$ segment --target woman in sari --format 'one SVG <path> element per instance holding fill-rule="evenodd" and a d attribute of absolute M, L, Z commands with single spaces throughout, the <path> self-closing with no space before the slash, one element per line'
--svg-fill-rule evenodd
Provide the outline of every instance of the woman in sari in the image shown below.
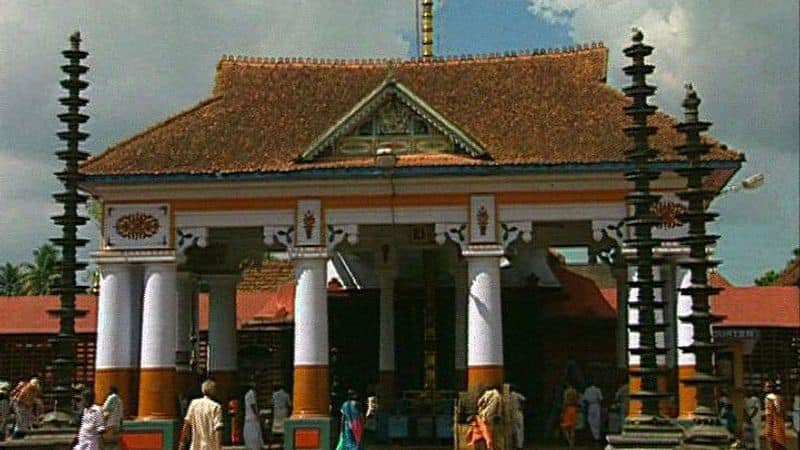
<path fill-rule="evenodd" d="M 336 450 L 363 450 L 364 420 L 357 403 L 357 394 L 352 390 L 348 390 L 348 399 L 343 403 L 340 411 L 341 413 L 340 435 Z"/>

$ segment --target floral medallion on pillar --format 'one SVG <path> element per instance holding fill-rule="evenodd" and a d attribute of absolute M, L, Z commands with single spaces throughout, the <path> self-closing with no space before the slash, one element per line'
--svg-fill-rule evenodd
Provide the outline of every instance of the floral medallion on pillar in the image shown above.
<path fill-rule="evenodd" d="M 103 237 L 102 244 L 105 250 L 142 249 L 165 249 L 170 247 L 171 213 L 169 204 L 107 204 L 104 209 L 103 224 Z"/>

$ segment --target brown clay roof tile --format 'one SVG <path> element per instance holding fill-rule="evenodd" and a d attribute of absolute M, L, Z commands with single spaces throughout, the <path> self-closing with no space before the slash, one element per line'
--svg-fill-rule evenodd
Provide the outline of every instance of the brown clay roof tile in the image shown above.
<path fill-rule="evenodd" d="M 89 175 L 176 174 L 296 171 L 312 168 L 372 166 L 371 157 L 305 162 L 294 161 L 304 150 L 390 75 L 484 147 L 491 156 L 490 162 L 457 156 L 412 156 L 399 160 L 402 165 L 545 164 L 616 162 L 624 160 L 624 150 L 630 145 L 622 130 L 631 123 L 622 110 L 629 102 L 621 93 L 605 84 L 608 49 L 593 46 L 572 51 L 530 55 L 485 57 L 424 62 L 412 60 L 334 62 L 315 60 L 264 60 L 224 58 L 218 65 L 213 96 L 192 108 L 110 148 L 83 164 L 82 172 Z M 660 130 L 651 142 L 667 160 L 676 158 L 673 146 L 683 141 L 673 127 L 677 121 L 661 113 L 651 119 Z M 721 160 L 739 160 L 742 156 L 715 143 L 711 158 Z"/>

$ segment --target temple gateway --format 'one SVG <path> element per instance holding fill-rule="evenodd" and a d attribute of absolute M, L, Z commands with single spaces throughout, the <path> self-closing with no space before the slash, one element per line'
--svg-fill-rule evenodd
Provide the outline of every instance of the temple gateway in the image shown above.
<path fill-rule="evenodd" d="M 566 362 L 550 360 L 534 340 L 537 296 L 560 283 L 548 263 L 551 247 L 584 249 L 592 260 L 619 261 L 619 224 L 626 215 L 625 194 L 631 189 L 622 175 L 632 168 L 623 155 L 630 142 L 623 130 L 630 123 L 623 111 L 629 100 L 607 84 L 608 49 L 594 44 L 571 49 L 461 58 L 424 58 L 405 60 L 349 60 L 221 58 L 211 95 L 196 105 L 107 149 L 82 165 L 82 188 L 103 203 L 102 240 L 92 259 L 102 271 L 97 330 L 95 389 L 103 397 L 111 384 L 118 385 L 133 417 L 127 431 L 158 432 L 168 442 L 177 419 L 177 398 L 191 383 L 192 330 L 196 330 L 198 284 L 206 285 L 210 296 L 207 371 L 227 396 L 242 380 L 237 380 L 236 289 L 242 267 L 269 257 L 290 259 L 295 269 L 294 326 L 293 429 L 298 448 L 324 448 L 330 428 L 331 377 L 341 386 L 375 385 L 388 398 L 403 398 L 409 392 L 430 400 L 467 387 L 493 386 L 510 380 L 534 390 L 545 373 L 563 375 Z M 360 361 L 360 367 L 331 374 L 331 324 L 349 319 L 328 309 L 328 283 L 338 283 L 343 290 L 371 292 L 369 320 L 379 323 L 378 332 L 348 350 L 348 361 Z M 657 113 L 650 122 L 659 129 L 650 142 L 661 154 L 656 166 L 665 172 L 652 186 L 662 199 L 655 208 L 662 219 L 659 237 L 679 236 L 687 232 L 677 216 L 685 207 L 674 194 L 686 184 L 674 171 L 680 160 L 672 148 L 682 142 L 673 118 Z M 674 308 L 666 312 L 674 317 L 691 303 L 676 291 L 690 281 L 675 261 L 686 249 L 664 243 L 657 251 L 664 258 L 658 274 L 668 284 L 661 294 Z M 712 140 L 710 188 L 720 190 L 743 163 L 743 156 Z M 635 354 L 628 358 L 624 319 L 615 329 L 617 347 L 611 367 L 638 365 Z M 692 355 L 674 351 L 662 362 L 681 372 L 692 371 Z M 692 338 L 670 319 L 662 338 L 685 344 Z M 692 411 L 693 395 L 680 391 L 680 413 Z M 617 310 L 625 318 L 627 289 L 618 289 Z M 591 341 L 590 328 L 575 328 L 571 339 Z M 628 276 L 625 266 L 614 265 L 614 273 L 623 284 Z"/>

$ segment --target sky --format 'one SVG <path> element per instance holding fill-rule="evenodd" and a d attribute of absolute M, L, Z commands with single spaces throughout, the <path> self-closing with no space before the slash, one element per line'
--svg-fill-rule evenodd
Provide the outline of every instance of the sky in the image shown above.
<path fill-rule="evenodd" d="M 60 211 L 49 195 L 61 189 L 52 173 L 60 168 L 53 153 L 61 146 L 54 133 L 61 127 L 56 117 L 59 112 L 61 50 L 67 47 L 69 34 L 80 28 L 91 70 L 87 77 L 90 121 L 84 128 L 92 134 L 84 148 L 93 154 L 209 96 L 217 63 L 221 55 L 335 57 L 404 57 L 417 55 L 415 0 L 338 0 L 116 1 L 0 0 L 0 263 L 30 261 L 32 250 L 60 232 L 48 218 Z M 651 81 L 660 89 L 652 101 L 668 114 L 679 115 L 684 83 L 691 80 L 702 98 L 701 115 L 714 123 L 710 133 L 730 147 L 744 151 L 748 160 L 734 181 L 759 172 L 766 174 L 766 184 L 756 191 L 742 191 L 717 199 L 713 206 L 722 215 L 714 228 L 722 237 L 715 255 L 724 261 L 720 271 L 737 284 L 748 284 L 767 269 L 782 269 L 800 240 L 798 104 L 798 1 L 657 0 L 439 0 L 435 16 L 435 54 L 467 54 L 565 46 L 602 40 L 610 50 L 608 83 L 618 88 L 629 83 L 620 70 L 626 62 L 621 49 L 628 45 L 631 26 L 641 27 L 655 51 L 649 62 L 657 66 Z M 96 240 L 89 247 L 96 246 L 97 226 L 88 224 L 81 233 Z"/>

